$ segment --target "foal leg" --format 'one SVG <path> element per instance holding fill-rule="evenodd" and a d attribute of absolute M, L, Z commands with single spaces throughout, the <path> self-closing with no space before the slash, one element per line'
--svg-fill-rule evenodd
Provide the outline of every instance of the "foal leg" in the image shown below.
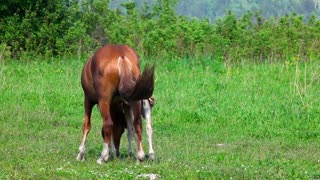
<path fill-rule="evenodd" d="M 151 113 L 151 108 L 150 104 L 148 100 L 142 100 L 143 116 L 145 118 L 146 122 L 146 129 L 148 138 L 149 148 L 149 158 L 150 160 L 154 160 L 155 154 L 154 156 L 154 152 L 152 144 L 152 136 L 153 132 L 152 128 Z"/>
<path fill-rule="evenodd" d="M 124 131 L 124 127 L 123 124 L 119 124 L 119 122 L 115 123 L 114 121 L 113 130 L 112 141 L 113 147 L 110 147 L 115 149 L 112 149 L 114 155 L 115 154 L 117 157 L 120 156 L 120 150 L 119 152 L 121 137 Z M 121 119 L 121 120 L 125 121 L 122 119 Z"/>
<path fill-rule="evenodd" d="M 83 134 L 81 143 L 79 149 L 79 153 L 77 157 L 77 160 L 82 161 L 80 160 L 84 160 L 85 145 L 86 139 L 87 136 L 91 128 L 91 121 L 90 121 L 92 109 L 93 107 L 93 103 L 90 102 L 86 96 L 85 99 L 84 103 L 85 109 L 85 120 L 82 127 Z"/>
<path fill-rule="evenodd" d="M 132 146 L 133 130 L 134 132 L 133 127 L 133 113 L 131 108 L 126 108 L 125 111 L 125 118 L 127 126 L 127 131 L 128 147 L 128 155 L 131 156 L 132 154 Z"/>
<path fill-rule="evenodd" d="M 100 112 L 102 116 L 103 120 L 102 135 L 104 140 L 103 143 L 103 150 L 102 150 L 100 158 L 97 161 L 98 164 L 101 164 L 108 161 L 109 157 L 109 148 L 111 141 L 112 132 L 113 124 L 110 113 L 110 100 L 106 99 L 104 99 L 99 101 Z"/>
<path fill-rule="evenodd" d="M 113 155 L 111 156 L 116 157 L 116 151 L 115 142 L 114 138 L 115 140 L 115 136 L 114 133 L 111 137 L 110 147 L 111 151 L 110 149 L 111 152 L 110 155 Z M 103 134 L 103 131 L 102 132 Z"/>
<path fill-rule="evenodd" d="M 145 155 L 142 144 L 142 127 L 141 110 L 141 103 L 139 100 L 138 102 L 134 104 L 133 108 L 134 112 L 134 118 L 133 125 L 135 134 L 137 150 L 137 158 L 139 161 L 143 161 L 145 157 Z"/>

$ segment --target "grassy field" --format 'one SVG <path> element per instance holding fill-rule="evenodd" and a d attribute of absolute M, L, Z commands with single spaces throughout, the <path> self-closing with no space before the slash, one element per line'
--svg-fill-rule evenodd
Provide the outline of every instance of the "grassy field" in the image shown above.
<path fill-rule="evenodd" d="M 29 62 L 10 61 L 0 64 L 0 179 L 136 179 L 143 174 L 157 174 L 163 179 L 320 179 L 320 62 L 303 63 L 238 65 L 228 66 L 205 58 L 200 60 L 185 59 L 157 62 L 155 91 L 156 105 L 153 112 L 154 144 L 156 161 L 137 164 L 135 157 L 126 157 L 127 143 L 124 135 L 121 146 L 122 158 L 116 158 L 103 165 L 95 164 L 102 150 L 101 126 L 102 121 L 97 109 L 94 108 L 92 123 L 93 128 L 89 134 L 86 150 L 86 161 L 82 162 L 75 161 L 81 138 L 81 128 L 84 116 L 82 90 L 80 84 L 80 75 L 84 60 L 35 61 Z M 147 139 L 144 132 L 144 150 L 148 153 Z"/>

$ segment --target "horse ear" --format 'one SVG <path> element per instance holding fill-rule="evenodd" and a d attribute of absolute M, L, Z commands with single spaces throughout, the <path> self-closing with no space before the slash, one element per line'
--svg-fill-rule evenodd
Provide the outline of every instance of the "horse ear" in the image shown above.
<path fill-rule="evenodd" d="M 150 104 L 151 107 L 153 107 L 155 103 L 155 99 L 152 95 L 152 97 L 148 98 L 148 100 Z"/>

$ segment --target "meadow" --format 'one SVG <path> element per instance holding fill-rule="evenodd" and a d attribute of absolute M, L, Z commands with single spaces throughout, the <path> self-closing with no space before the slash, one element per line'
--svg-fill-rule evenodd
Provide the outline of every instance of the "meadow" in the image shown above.
<path fill-rule="evenodd" d="M 137 179 L 144 174 L 157 174 L 162 179 L 320 179 L 320 61 L 302 62 L 298 60 L 282 63 L 227 64 L 208 58 L 194 59 L 151 60 L 156 62 L 156 85 L 154 95 L 156 102 L 153 112 L 154 146 L 156 159 L 137 164 L 135 157 L 127 157 L 127 140 L 124 134 L 121 145 L 121 157 L 112 159 L 105 164 L 99 166 L 96 162 L 102 150 L 101 128 L 102 120 L 96 107 L 93 111 L 92 129 L 88 137 L 86 148 L 86 159 L 83 163 L 76 160 L 82 133 L 81 129 L 84 117 L 83 95 L 80 83 L 80 75 L 85 59 L 72 59 L 19 61 L 13 60 L 0 63 L 0 179 Z M 146 133 L 144 131 L 144 151 L 148 152 Z M 142 66 L 149 59 L 143 59 Z"/>

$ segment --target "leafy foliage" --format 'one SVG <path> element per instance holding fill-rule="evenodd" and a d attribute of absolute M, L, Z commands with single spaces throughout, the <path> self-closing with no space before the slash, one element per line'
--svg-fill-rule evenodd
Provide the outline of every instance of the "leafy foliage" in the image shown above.
<path fill-rule="evenodd" d="M 62 0 L 51 2 L 49 7 L 44 1 L 37 1 L 25 1 L 25 9 L 12 10 L 12 3 L 21 4 L 14 1 L 5 5 L 1 10 L 5 12 L 0 21 L 0 33 L 4 35 L 0 37 L 1 47 L 6 47 L 5 51 L 12 56 L 17 58 L 27 56 L 65 56 L 87 56 L 98 47 L 107 43 L 119 43 L 128 44 L 136 49 L 141 56 L 154 57 L 182 57 L 191 56 L 202 57 L 206 56 L 232 63 L 249 59 L 260 62 L 271 61 L 278 61 L 289 62 L 293 59 L 306 60 L 318 59 L 320 55 L 319 49 L 320 43 L 320 19 L 312 15 L 307 22 L 303 16 L 293 13 L 279 17 L 265 17 L 262 11 L 249 11 L 239 17 L 234 11 L 227 11 L 224 17 L 216 19 L 214 23 L 207 19 L 190 18 L 176 14 L 175 7 L 184 2 L 165 0 L 156 0 L 153 6 L 145 5 L 141 8 L 137 8 L 135 3 L 122 3 L 122 9 L 111 9 L 108 5 L 111 0 L 81 1 L 68 1 Z M 252 5 L 248 10 L 255 10 L 253 3 L 246 2 Z"/>

